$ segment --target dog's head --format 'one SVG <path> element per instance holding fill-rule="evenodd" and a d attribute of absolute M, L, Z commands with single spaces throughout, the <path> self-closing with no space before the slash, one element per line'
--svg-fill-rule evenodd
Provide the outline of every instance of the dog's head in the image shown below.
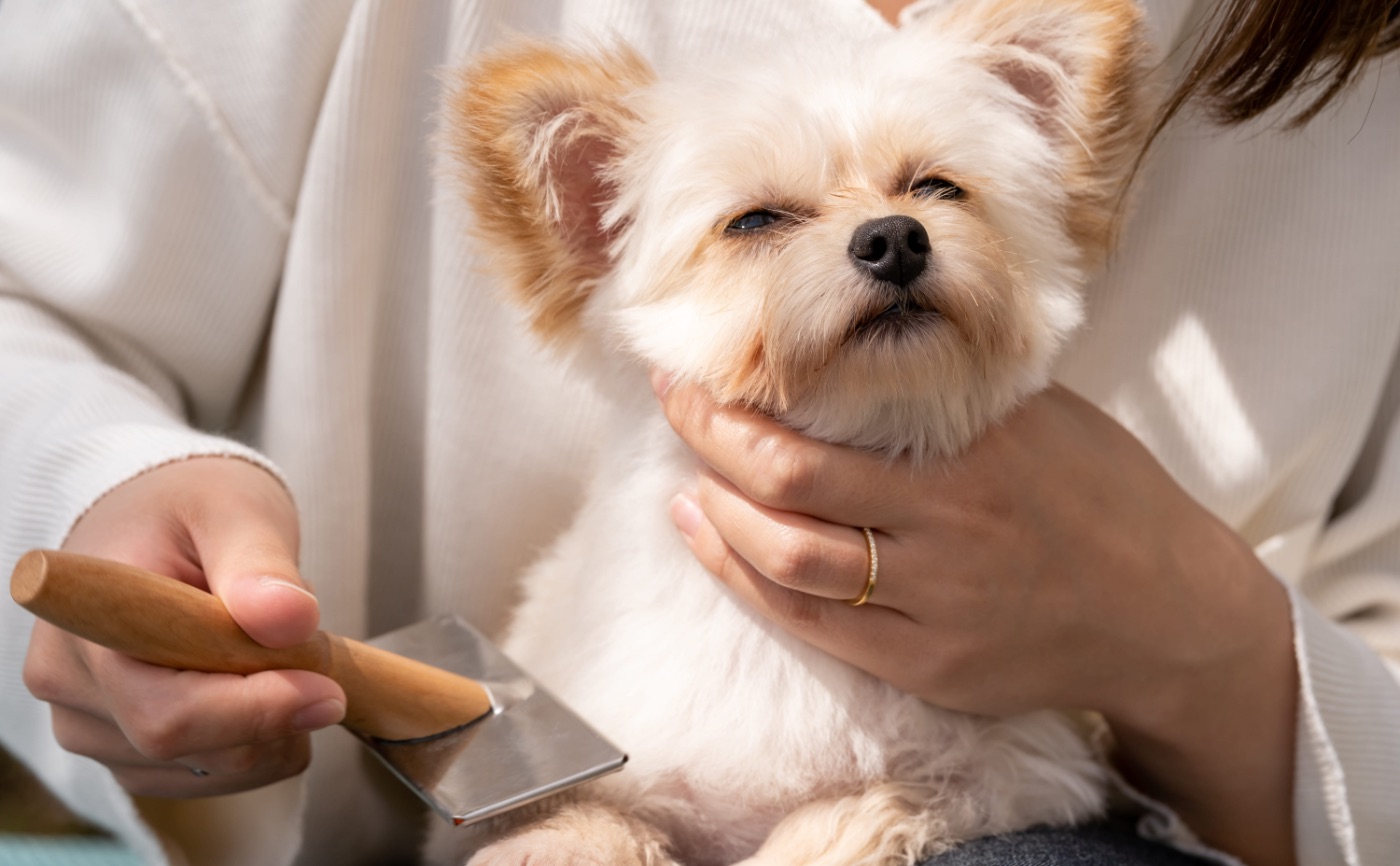
<path fill-rule="evenodd" d="M 1080 318 L 1079 285 L 1107 250 L 1123 187 L 1146 131 L 1145 54 L 1139 14 L 1132 0 L 972 0 L 949 5 L 904 30 L 873 41 L 831 46 L 781 45 L 773 56 L 661 81 L 627 48 L 581 50 L 531 43 L 485 57 L 462 73 L 447 106 L 446 141 L 462 172 L 479 231 L 540 336 L 559 345 L 608 345 L 709 389 L 721 401 L 747 403 L 817 437 L 890 452 L 929 455 L 954 451 L 1022 396 L 1044 384 L 1054 349 Z"/>

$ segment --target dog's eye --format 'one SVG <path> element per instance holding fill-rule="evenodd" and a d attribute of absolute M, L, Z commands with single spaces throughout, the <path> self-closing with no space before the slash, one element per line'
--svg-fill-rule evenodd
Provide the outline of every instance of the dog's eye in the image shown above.
<path fill-rule="evenodd" d="M 931 177 L 914 183 L 909 191 L 917 197 L 956 200 L 964 199 L 965 193 L 962 188 L 950 181 L 939 177 Z"/>
<path fill-rule="evenodd" d="M 753 231 L 771 225 L 779 220 L 779 215 L 771 211 L 761 209 L 748 212 L 732 220 L 727 226 L 727 230 L 742 232 Z"/>

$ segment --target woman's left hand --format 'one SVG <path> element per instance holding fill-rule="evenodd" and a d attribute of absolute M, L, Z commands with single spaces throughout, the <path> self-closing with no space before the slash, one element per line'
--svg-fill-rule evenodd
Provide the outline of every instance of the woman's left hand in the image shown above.
<path fill-rule="evenodd" d="M 930 703 L 965 712 L 1006 715 L 1048 708 L 1085 708 L 1103 713 L 1153 791 L 1171 801 L 1174 786 L 1193 799 L 1199 782 L 1170 778 L 1195 757 L 1235 773 L 1238 760 L 1251 761 L 1239 741 L 1252 740 L 1270 751 L 1256 760 L 1275 791 L 1290 790 L 1295 678 L 1287 594 L 1238 536 L 1185 493 L 1132 435 L 1087 401 L 1057 385 L 1035 395 L 955 458 L 917 465 L 811 440 L 742 408 L 720 406 L 695 387 L 668 387 L 660 375 L 655 380 L 669 422 L 703 462 L 696 491 L 675 497 L 671 513 L 703 565 L 765 616 L 814 645 Z M 874 530 L 879 577 L 867 605 L 851 606 L 866 584 L 868 552 L 861 526 Z"/>

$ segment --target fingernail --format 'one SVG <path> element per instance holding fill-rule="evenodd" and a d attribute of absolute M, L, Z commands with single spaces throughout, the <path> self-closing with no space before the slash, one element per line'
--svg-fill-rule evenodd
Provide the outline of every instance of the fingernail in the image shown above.
<path fill-rule="evenodd" d="M 681 492 L 671 499 L 670 514 L 675 524 L 687 538 L 693 539 L 703 519 L 703 513 L 693 498 Z"/>
<path fill-rule="evenodd" d="M 669 390 L 671 383 L 671 378 L 669 374 L 659 369 L 653 368 L 650 373 L 650 379 L 651 385 L 658 398 L 664 397 Z"/>
<path fill-rule="evenodd" d="M 309 598 L 314 602 L 316 598 L 312 593 L 303 587 L 289 581 L 285 579 L 271 576 L 264 576 L 259 578 L 259 585 L 265 587 L 290 590 Z"/>
<path fill-rule="evenodd" d="M 332 698 L 319 701 L 302 708 L 293 716 L 292 723 L 297 732 L 307 732 L 321 729 L 337 723 L 343 719 L 346 709 L 345 704 L 338 700 Z"/>

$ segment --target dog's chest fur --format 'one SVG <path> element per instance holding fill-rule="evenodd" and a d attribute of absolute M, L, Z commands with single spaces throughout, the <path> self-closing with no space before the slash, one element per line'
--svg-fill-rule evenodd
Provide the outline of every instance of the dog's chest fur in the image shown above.
<path fill-rule="evenodd" d="M 632 755 L 625 772 L 593 784 L 586 796 L 605 798 L 667 830 L 686 864 L 734 862 L 752 853 L 782 818 L 810 800 L 849 795 L 881 782 L 905 782 L 940 793 L 941 809 L 959 836 L 996 831 L 1032 818 L 1058 822 L 1096 810 L 1100 771 L 1071 721 L 1047 712 L 1005 721 L 977 719 L 932 707 L 792 637 L 748 608 L 700 566 L 667 516 L 669 500 L 695 472 L 695 463 L 648 396 L 618 414 L 577 521 L 524 577 L 525 598 L 504 645 L 505 651 Z M 1019 760 L 1027 754 L 1045 758 L 1038 765 Z"/>

